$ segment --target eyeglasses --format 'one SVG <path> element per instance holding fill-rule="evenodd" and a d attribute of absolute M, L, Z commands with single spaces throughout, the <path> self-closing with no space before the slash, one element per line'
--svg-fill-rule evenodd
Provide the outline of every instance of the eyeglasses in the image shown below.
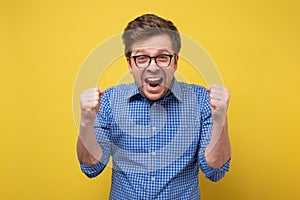
<path fill-rule="evenodd" d="M 147 55 L 127 56 L 130 58 L 133 58 L 135 63 L 138 68 L 146 68 L 150 66 L 152 59 L 154 59 L 157 66 L 161 68 L 165 68 L 169 67 L 172 59 L 176 54 L 171 55 L 167 54 L 160 54 L 160 55 L 152 57 Z"/>

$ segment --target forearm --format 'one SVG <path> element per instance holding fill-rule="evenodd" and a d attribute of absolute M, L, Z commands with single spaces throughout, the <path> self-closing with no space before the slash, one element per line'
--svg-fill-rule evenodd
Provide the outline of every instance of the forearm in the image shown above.
<path fill-rule="evenodd" d="M 79 158 L 82 162 L 83 163 L 87 165 L 91 165 L 95 164 L 100 160 L 101 160 L 103 153 L 101 146 L 97 142 L 94 130 L 94 123 L 92 122 L 83 122 L 83 119 L 80 124 L 80 131 L 77 143 L 77 153 Z"/>
<path fill-rule="evenodd" d="M 228 133 L 228 129 L 227 116 L 225 120 L 223 123 L 214 122 L 213 124 L 212 131 L 212 136 L 209 144 L 206 148 L 205 153 L 205 157 L 207 162 L 210 167 L 215 168 L 219 168 L 222 166 L 230 159 L 231 155 L 231 148 L 230 141 Z"/>

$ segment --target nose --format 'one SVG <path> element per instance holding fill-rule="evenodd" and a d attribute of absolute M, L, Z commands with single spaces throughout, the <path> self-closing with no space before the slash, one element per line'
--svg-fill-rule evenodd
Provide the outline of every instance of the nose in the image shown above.
<path fill-rule="evenodd" d="M 154 58 L 151 58 L 150 64 L 147 68 L 146 70 L 149 72 L 155 73 L 153 72 L 159 72 L 160 71 L 160 67 L 158 67 L 156 63 Z"/>

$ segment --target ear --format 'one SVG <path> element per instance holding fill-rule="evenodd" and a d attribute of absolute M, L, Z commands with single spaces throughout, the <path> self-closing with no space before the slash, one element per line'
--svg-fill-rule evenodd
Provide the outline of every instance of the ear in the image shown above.
<path fill-rule="evenodd" d="M 179 57 L 179 56 L 177 53 L 174 58 L 174 69 L 177 70 L 178 63 Z"/>
<path fill-rule="evenodd" d="M 131 72 L 132 66 L 131 65 L 131 61 L 129 57 L 126 57 L 126 59 L 128 67 L 129 72 Z"/>

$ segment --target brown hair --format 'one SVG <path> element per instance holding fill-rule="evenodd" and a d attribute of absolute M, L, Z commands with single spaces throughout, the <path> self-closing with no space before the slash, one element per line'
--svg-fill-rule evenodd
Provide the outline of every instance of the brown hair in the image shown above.
<path fill-rule="evenodd" d="M 174 52 L 177 54 L 179 53 L 181 46 L 181 42 L 179 33 L 177 29 L 171 21 L 164 19 L 153 14 L 145 14 L 143 15 L 138 17 L 132 21 L 128 23 L 127 27 L 126 27 L 122 36 L 124 45 L 125 45 L 125 54 L 127 57 L 130 56 L 131 52 L 131 48 L 134 43 L 135 42 L 142 39 L 145 39 L 152 36 L 163 34 L 168 34 L 172 42 L 172 47 Z"/>

